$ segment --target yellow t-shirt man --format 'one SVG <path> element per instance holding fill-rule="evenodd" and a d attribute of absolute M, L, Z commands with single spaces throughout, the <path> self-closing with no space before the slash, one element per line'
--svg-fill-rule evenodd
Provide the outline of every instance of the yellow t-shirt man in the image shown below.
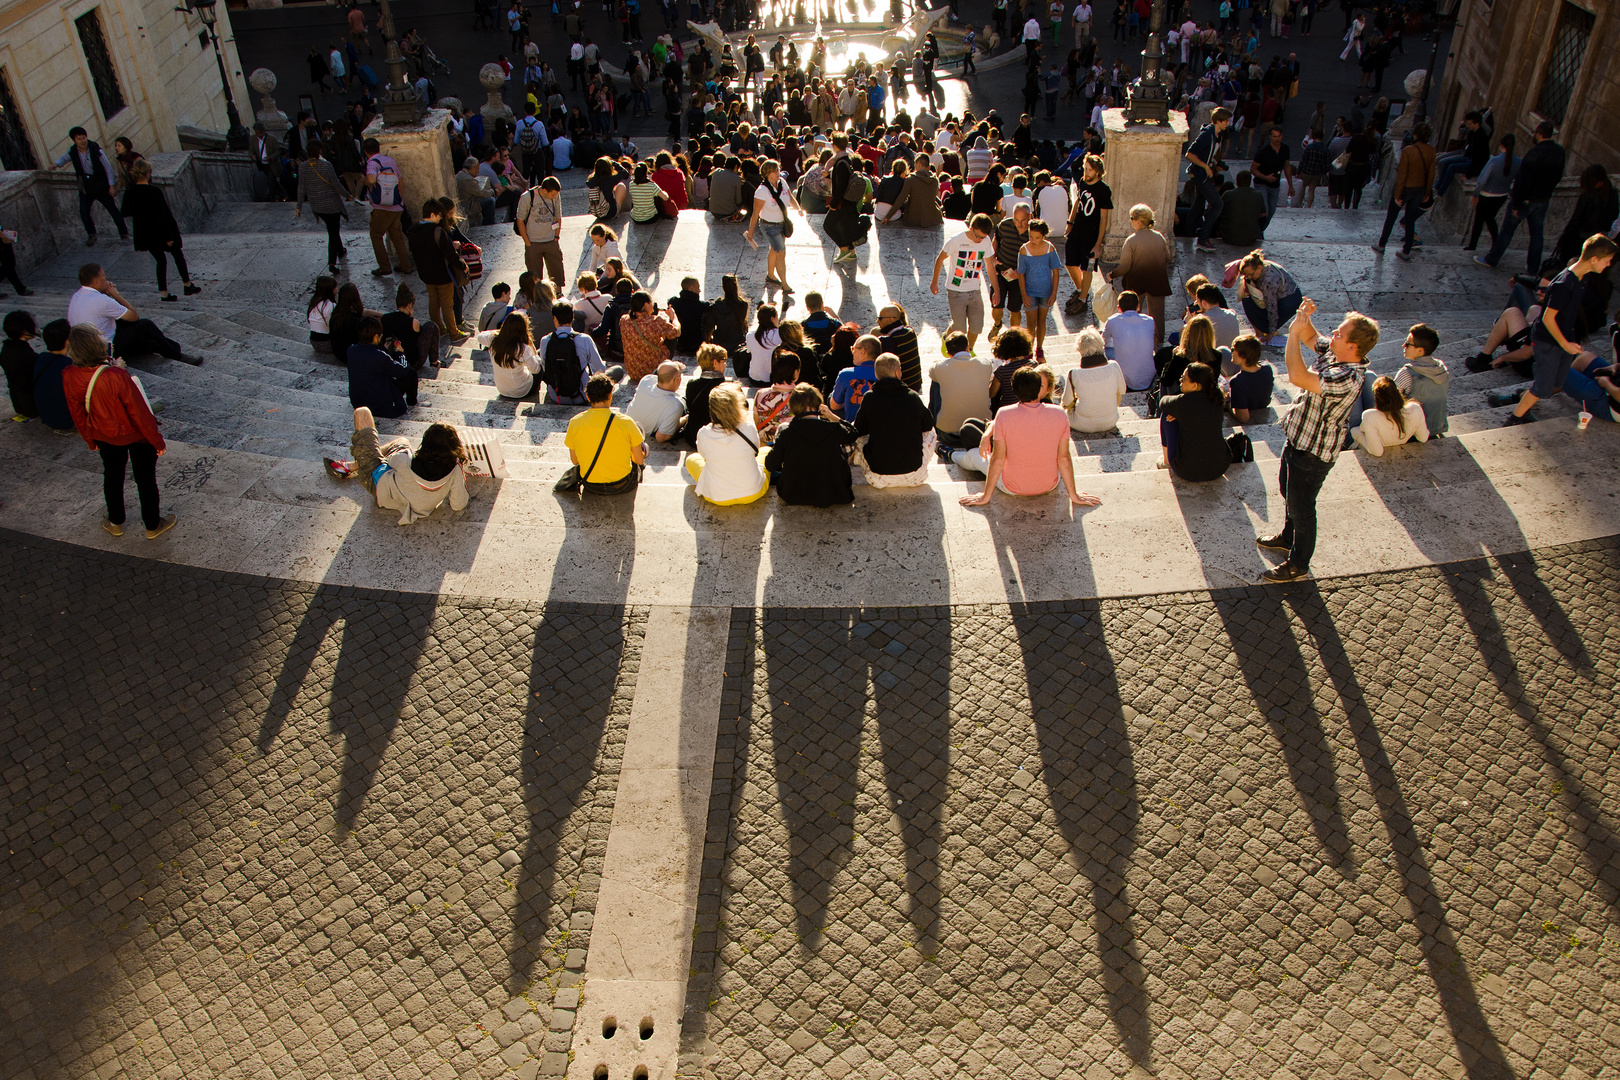
<path fill-rule="evenodd" d="M 630 474 L 633 463 L 631 449 L 640 445 L 644 437 L 637 424 L 626 416 L 606 408 L 589 408 L 570 420 L 564 445 L 574 453 L 585 484 L 611 484 L 622 480 Z M 603 441 L 604 426 L 610 422 L 611 427 Z M 601 451 L 598 458 L 596 449 L 600 443 Z M 596 458 L 595 467 L 591 468 L 592 458 Z"/>

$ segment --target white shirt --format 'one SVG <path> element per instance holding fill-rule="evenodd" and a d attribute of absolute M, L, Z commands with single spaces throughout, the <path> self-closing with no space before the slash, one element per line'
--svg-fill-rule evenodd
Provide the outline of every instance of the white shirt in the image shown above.
<path fill-rule="evenodd" d="M 329 318 L 335 307 L 335 301 L 323 301 L 318 303 L 308 311 L 307 320 L 311 333 L 330 334 Z"/>
<path fill-rule="evenodd" d="M 1041 27 L 1039 22 L 1036 18 L 1031 18 L 1024 24 L 1023 41 L 1039 41 L 1041 36 Z"/>
<path fill-rule="evenodd" d="M 1398 430 L 1394 422 L 1381 411 L 1370 408 L 1363 413 L 1361 425 L 1353 429 L 1350 433 L 1356 444 L 1374 456 L 1381 456 L 1386 448 L 1400 444 L 1414 437 L 1420 442 L 1427 442 L 1430 436 L 1421 403 L 1409 400 L 1402 409 L 1403 430 Z"/>
<path fill-rule="evenodd" d="M 778 330 L 772 329 L 759 336 L 756 332 L 751 332 L 747 335 L 746 342 L 750 357 L 748 370 L 750 379 L 760 382 L 770 382 L 772 356 L 781 343 L 781 336 Z M 758 339 L 763 336 L 763 345 Z"/>
<path fill-rule="evenodd" d="M 633 400 L 625 412 L 646 435 L 663 434 L 671 437 L 679 430 L 684 408 L 683 399 L 678 390 L 666 390 L 658 387 L 656 374 L 648 374 L 639 381 Z"/>
<path fill-rule="evenodd" d="M 329 53 L 328 60 L 329 68 L 334 76 L 342 77 L 346 70 L 343 53 L 339 49 L 334 49 Z"/>
<path fill-rule="evenodd" d="M 728 432 L 713 424 L 707 425 L 698 431 L 695 440 L 697 452 L 703 457 L 703 471 L 696 484 L 697 494 L 711 501 L 724 502 L 757 494 L 765 484 L 765 477 L 759 462 L 757 451 L 759 440 L 758 431 L 750 419 L 744 419 L 736 432 Z"/>
<path fill-rule="evenodd" d="M 1000 206 L 1004 216 L 1011 217 L 1017 204 L 1022 203 L 1033 205 L 1034 200 L 1027 188 L 1024 192 L 1004 195 L 1000 202 Z"/>
<path fill-rule="evenodd" d="M 976 292 L 980 290 L 986 261 L 994 259 L 994 248 L 990 236 L 979 242 L 973 242 L 965 230 L 945 244 L 946 260 L 943 269 L 946 279 L 946 288 L 955 291 Z"/>
<path fill-rule="evenodd" d="M 1068 417 L 1070 430 L 1086 433 L 1101 433 L 1117 427 L 1120 397 L 1128 390 L 1123 372 L 1117 362 L 1109 361 L 1100 367 L 1071 369 L 1065 376 L 1061 400 Z"/>
<path fill-rule="evenodd" d="M 1035 195 L 1036 215 L 1050 227 L 1049 238 L 1055 241 L 1065 238 L 1070 208 L 1068 194 L 1065 185 L 1060 181 L 1041 188 Z"/>
<path fill-rule="evenodd" d="M 780 223 L 785 219 L 783 208 L 788 204 L 789 194 L 786 183 L 779 175 L 778 191 L 783 207 L 779 207 L 768 183 L 762 182 L 754 191 L 754 199 L 764 201 L 760 211 L 759 222 Z"/>
<path fill-rule="evenodd" d="M 1084 22 L 1088 22 L 1092 20 L 1093 12 L 1092 6 L 1088 3 L 1081 3 L 1075 7 L 1074 17 L 1077 21 Z"/>
<path fill-rule="evenodd" d="M 499 394 L 509 398 L 523 398 L 533 389 L 535 376 L 541 371 L 541 360 L 533 346 L 525 345 L 520 351 L 515 365 L 507 367 L 492 362 L 493 383 Z"/>
<path fill-rule="evenodd" d="M 617 240 L 610 240 L 598 246 L 593 240 L 589 249 L 589 264 L 592 271 L 601 269 L 609 258 L 623 257 Z M 601 314 L 597 314 L 598 322 Z"/>
<path fill-rule="evenodd" d="M 1156 372 L 1153 360 L 1155 337 L 1155 323 L 1151 316 L 1139 311 L 1122 311 L 1107 319 L 1103 330 L 1105 342 L 1110 352 L 1110 358 L 1117 361 L 1125 376 L 1128 385 L 1137 389 L 1146 389 Z"/>
<path fill-rule="evenodd" d="M 111 343 L 115 333 L 115 324 L 127 311 L 123 304 L 89 286 L 82 286 L 71 296 L 67 310 L 67 321 L 74 325 L 86 323 L 94 327 Z"/>

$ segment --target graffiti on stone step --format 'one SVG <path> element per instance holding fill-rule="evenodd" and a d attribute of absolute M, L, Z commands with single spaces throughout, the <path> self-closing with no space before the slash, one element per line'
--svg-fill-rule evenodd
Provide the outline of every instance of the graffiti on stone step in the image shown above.
<path fill-rule="evenodd" d="M 187 494 L 199 492 L 211 478 L 218 462 L 217 456 L 204 455 L 178 466 L 164 479 L 163 486 L 165 495 Z"/>

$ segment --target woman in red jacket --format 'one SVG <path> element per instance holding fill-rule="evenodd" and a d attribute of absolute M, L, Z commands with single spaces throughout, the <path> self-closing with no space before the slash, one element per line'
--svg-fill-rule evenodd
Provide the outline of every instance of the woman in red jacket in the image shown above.
<path fill-rule="evenodd" d="M 86 323 L 72 327 L 65 348 L 74 363 L 63 371 L 64 392 L 75 426 L 90 447 L 98 451 L 104 463 L 104 493 L 108 512 L 102 527 L 115 537 L 124 535 L 125 507 L 124 490 L 126 463 L 132 466 L 148 540 L 157 538 L 174 526 L 178 517 L 173 513 L 160 517 L 159 494 L 155 471 L 156 459 L 165 452 L 165 444 L 156 419 L 138 382 L 128 373 L 122 360 L 108 358 L 107 343 L 98 330 Z"/>

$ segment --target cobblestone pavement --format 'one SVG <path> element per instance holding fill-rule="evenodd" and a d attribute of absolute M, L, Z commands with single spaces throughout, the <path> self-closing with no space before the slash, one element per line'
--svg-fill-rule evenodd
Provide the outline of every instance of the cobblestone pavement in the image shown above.
<path fill-rule="evenodd" d="M 1614 769 L 1620 544 L 1613 540 L 1530 555 L 1299 587 L 1006 608 L 735 612 L 682 1063 L 683 1074 L 718 1078 L 869 1077 L 1620 1077 L 1620 773 Z"/>
<path fill-rule="evenodd" d="M 0 691 L 6 702 L 0 800 L 8 851 L 0 893 L 0 1075 L 11 1080 L 56 1077 L 456 1077 L 536 1074 L 546 1051 L 565 1058 L 647 612 L 604 606 L 479 603 L 284 584 L 166 566 L 10 535 L 0 588 L 8 612 L 0 643 Z"/>

